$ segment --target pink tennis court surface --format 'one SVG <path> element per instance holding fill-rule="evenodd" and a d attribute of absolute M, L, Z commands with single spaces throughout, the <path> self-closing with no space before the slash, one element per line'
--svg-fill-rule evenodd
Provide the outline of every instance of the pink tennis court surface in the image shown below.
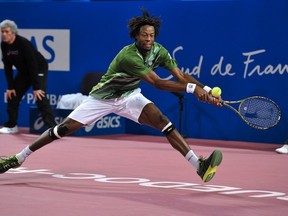
<path fill-rule="evenodd" d="M 278 155 L 274 150 L 280 145 L 247 143 L 242 142 L 187 139 L 193 150 L 199 155 L 208 156 L 215 148 L 223 151 L 223 161 L 214 179 L 208 183 L 203 183 L 191 165 L 176 151 L 167 143 L 164 137 L 129 135 L 114 135 L 112 136 L 84 137 L 66 137 L 47 146 L 30 156 L 21 167 L 0 175 L 0 190 L 1 194 L 0 209 L 0 216 L 13 216 L 17 215 L 26 216 L 108 216 L 113 215 L 122 216 L 154 216 L 219 215 L 223 216 L 240 215 L 274 215 L 282 215 L 288 213 L 288 174 L 287 170 L 288 160 L 288 155 Z M 0 156 L 8 155 L 17 153 L 38 136 L 26 133 L 14 135 L 0 135 Z"/>

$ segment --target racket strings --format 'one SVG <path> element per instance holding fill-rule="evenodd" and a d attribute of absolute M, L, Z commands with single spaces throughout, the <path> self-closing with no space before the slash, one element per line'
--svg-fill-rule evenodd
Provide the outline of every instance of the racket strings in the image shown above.
<path fill-rule="evenodd" d="M 266 99 L 260 98 L 251 98 L 251 99 L 243 101 L 239 107 L 239 111 L 245 121 L 249 122 L 248 123 L 264 129 L 269 128 L 274 126 L 278 123 L 280 115 L 279 114 L 279 110 L 276 105 L 272 102 Z"/>

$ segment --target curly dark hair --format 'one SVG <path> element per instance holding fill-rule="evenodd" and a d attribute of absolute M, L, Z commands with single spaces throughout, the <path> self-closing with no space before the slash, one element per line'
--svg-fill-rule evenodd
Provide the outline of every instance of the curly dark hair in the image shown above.
<path fill-rule="evenodd" d="M 128 26 L 130 30 L 130 37 L 135 39 L 136 35 L 139 33 L 141 26 L 145 25 L 149 25 L 154 27 L 155 31 L 155 36 L 156 38 L 159 34 L 159 31 L 161 23 L 161 21 L 160 17 L 150 17 L 148 12 L 145 8 L 141 8 L 141 9 L 143 16 L 139 16 L 131 18 L 129 21 Z"/>

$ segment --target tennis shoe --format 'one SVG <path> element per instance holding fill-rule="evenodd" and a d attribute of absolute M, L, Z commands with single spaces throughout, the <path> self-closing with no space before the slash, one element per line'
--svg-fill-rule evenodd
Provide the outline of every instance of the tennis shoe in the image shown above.
<path fill-rule="evenodd" d="M 281 147 L 276 149 L 275 151 L 280 154 L 288 154 L 288 144 L 286 144 Z"/>
<path fill-rule="evenodd" d="M 8 157 L 2 158 L 0 158 L 0 174 L 4 173 L 10 169 L 12 168 L 16 168 L 20 167 L 22 163 L 19 162 L 16 156 L 17 155 L 13 155 Z"/>
<path fill-rule="evenodd" d="M 12 127 L 11 128 L 9 127 L 3 127 L 0 129 L 0 133 L 5 134 L 14 134 L 19 132 L 19 130 L 17 126 Z"/>
<path fill-rule="evenodd" d="M 212 154 L 210 155 L 208 159 L 204 159 L 203 157 L 200 157 L 198 161 L 199 163 L 199 168 L 197 172 L 197 173 L 201 178 L 204 182 L 209 182 L 214 176 L 218 167 L 220 164 L 222 160 L 222 152 L 218 150 L 214 150 Z"/>

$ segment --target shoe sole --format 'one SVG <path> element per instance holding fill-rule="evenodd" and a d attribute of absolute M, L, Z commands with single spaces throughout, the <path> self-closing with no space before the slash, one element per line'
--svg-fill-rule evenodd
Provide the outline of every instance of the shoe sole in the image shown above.
<path fill-rule="evenodd" d="M 6 169 L 8 170 L 4 169 L 6 170 L 2 170 L 1 169 L 0 174 L 4 174 L 5 173 L 9 170 L 11 169 L 15 169 L 21 167 L 21 165 L 17 166 L 16 166 L 12 168 Z"/>
<path fill-rule="evenodd" d="M 278 152 L 276 149 L 276 153 L 281 154 L 288 154 L 288 152 L 286 152 L 279 150 Z"/>
<path fill-rule="evenodd" d="M 2 174 L 6 172 L 11 169 L 15 169 L 21 167 L 22 163 L 17 162 L 18 164 L 14 164 L 16 165 L 12 164 L 15 166 L 11 167 L 10 166 L 7 170 L 7 166 L 5 167 L 6 166 L 2 167 L 1 166 L 0 174 Z M 2 159 L 1 163 L 4 163 L 4 160 L 6 159 Z"/>
<path fill-rule="evenodd" d="M 213 153 L 210 165 L 204 175 L 202 179 L 203 179 L 204 182 L 209 182 L 214 176 L 218 168 L 222 161 L 222 152 L 218 150 L 215 150 Z"/>

